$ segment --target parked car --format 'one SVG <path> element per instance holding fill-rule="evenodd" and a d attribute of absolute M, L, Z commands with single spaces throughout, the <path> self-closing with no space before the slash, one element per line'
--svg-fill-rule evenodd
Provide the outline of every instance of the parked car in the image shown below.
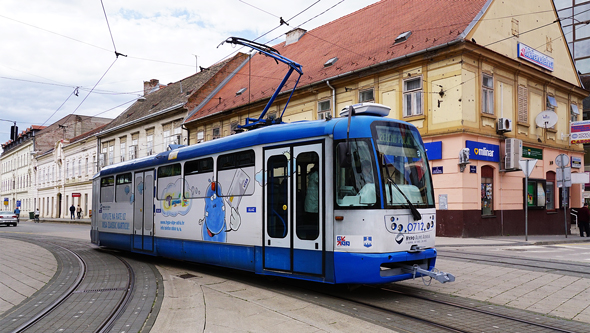
<path fill-rule="evenodd" d="M 11 226 L 9 225 L 16 226 L 18 222 L 17 215 L 10 211 L 0 211 L 0 225 L 4 225 Z"/>

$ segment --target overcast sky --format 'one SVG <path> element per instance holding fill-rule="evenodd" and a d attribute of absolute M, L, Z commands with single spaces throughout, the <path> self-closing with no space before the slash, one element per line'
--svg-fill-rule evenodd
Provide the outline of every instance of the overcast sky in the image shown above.
<path fill-rule="evenodd" d="M 309 30 L 374 3 L 378 0 L 178 0 L 172 1 L 132 0 L 121 1 L 105 0 L 80 1 L 66 0 L 1 0 L 0 5 L 1 50 L 0 55 L 0 119 L 16 121 L 20 132 L 32 125 L 49 125 L 70 113 L 115 118 L 143 93 L 143 81 L 158 79 L 163 84 L 177 81 L 195 73 L 196 65 L 208 67 L 238 50 L 227 44 L 217 48 L 220 42 L 231 36 L 253 39 L 279 26 L 279 17 L 287 20 L 300 13 L 289 22 L 290 27 L 282 26 L 257 41 L 274 45 L 283 41 L 285 32 L 304 23 L 301 27 Z M 0 120 L 0 143 L 8 142 L 11 123 Z M 128 56 L 115 57 L 115 51 Z M 96 85 L 95 90 L 89 95 L 90 90 Z"/>

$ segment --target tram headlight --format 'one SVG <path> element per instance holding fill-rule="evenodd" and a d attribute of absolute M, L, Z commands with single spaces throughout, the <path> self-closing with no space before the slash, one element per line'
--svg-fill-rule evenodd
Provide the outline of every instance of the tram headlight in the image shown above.
<path fill-rule="evenodd" d="M 427 223 L 426 227 L 428 231 L 430 228 L 430 223 Z"/>
<path fill-rule="evenodd" d="M 392 230 L 396 230 L 397 226 L 397 225 L 395 222 L 391 224 L 391 228 Z"/>
<path fill-rule="evenodd" d="M 402 232 L 401 231 L 403 230 L 403 226 L 401 223 L 398 227 L 398 231 Z"/>

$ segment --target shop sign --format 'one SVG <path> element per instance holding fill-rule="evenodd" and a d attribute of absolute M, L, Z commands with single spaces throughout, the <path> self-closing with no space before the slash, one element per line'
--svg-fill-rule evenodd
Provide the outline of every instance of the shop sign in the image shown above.
<path fill-rule="evenodd" d="M 586 120 L 587 121 L 580 121 L 572 122 L 570 127 L 571 137 L 571 141 L 570 139 L 571 144 L 577 144 L 590 143 L 590 121 Z"/>
<path fill-rule="evenodd" d="M 466 148 L 469 148 L 470 150 L 469 158 L 475 160 L 480 160 L 494 162 L 500 162 L 499 155 L 499 145 L 487 144 L 474 141 L 466 140 Z"/>
<path fill-rule="evenodd" d="M 470 165 L 470 173 L 477 173 L 477 166 L 473 165 Z"/>
<path fill-rule="evenodd" d="M 544 68 L 553 71 L 554 69 L 554 62 L 553 58 L 542 53 L 533 48 L 530 47 L 522 43 L 517 43 L 517 50 L 518 58 L 522 59 Z"/>
<path fill-rule="evenodd" d="M 571 167 L 574 168 L 580 169 L 582 164 L 582 162 L 581 158 L 577 157 L 571 157 Z"/>
<path fill-rule="evenodd" d="M 81 197 L 81 193 L 72 193 L 72 198 Z"/>
<path fill-rule="evenodd" d="M 531 158 L 541 160 L 543 159 L 543 150 L 538 148 L 528 147 L 523 145 L 522 153 L 522 157 L 529 158 Z"/>
<path fill-rule="evenodd" d="M 433 160 L 438 160 L 442 159 L 442 141 L 435 141 L 437 142 L 424 143 L 428 160 L 432 161 Z"/>
<path fill-rule="evenodd" d="M 9 199 L 8 198 L 4 198 L 4 204 L 6 207 L 9 203 Z"/>
<path fill-rule="evenodd" d="M 19 207 L 21 207 L 21 200 L 17 200 L 16 202 L 16 206 Z"/>
<path fill-rule="evenodd" d="M 443 174 L 443 166 L 433 166 L 432 169 L 432 174 Z"/>

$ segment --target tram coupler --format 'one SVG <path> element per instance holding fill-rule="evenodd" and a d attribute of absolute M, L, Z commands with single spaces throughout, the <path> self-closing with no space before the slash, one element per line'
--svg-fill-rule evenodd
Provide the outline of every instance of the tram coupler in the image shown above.
<path fill-rule="evenodd" d="M 441 283 L 454 282 L 455 280 L 455 276 L 449 273 L 439 271 L 435 269 L 431 271 L 422 268 L 417 265 L 407 266 L 403 267 L 403 269 L 412 273 L 414 280 L 418 272 L 423 276 L 430 277 Z"/>

